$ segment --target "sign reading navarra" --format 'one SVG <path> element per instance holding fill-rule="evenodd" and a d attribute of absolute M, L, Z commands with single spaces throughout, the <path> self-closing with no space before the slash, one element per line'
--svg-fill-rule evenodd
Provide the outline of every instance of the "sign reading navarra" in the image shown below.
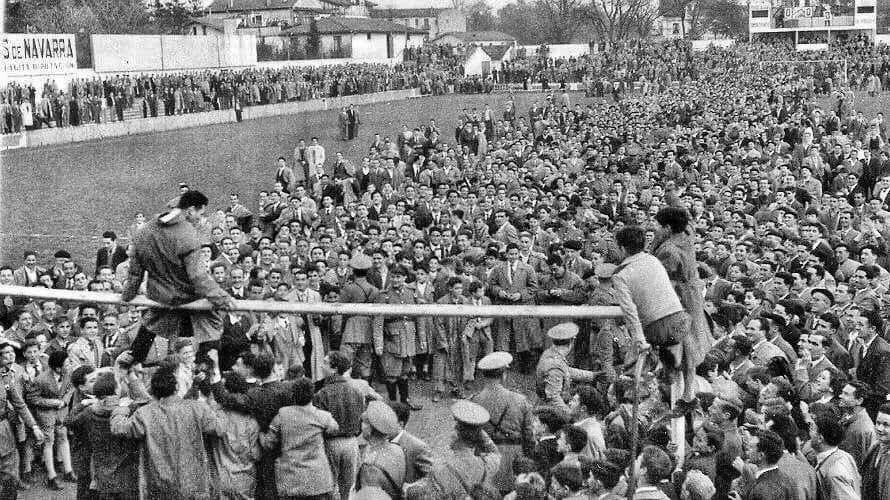
<path fill-rule="evenodd" d="M 5 34 L 0 39 L 0 72 L 4 72 L 11 76 L 46 75 L 68 73 L 77 69 L 76 48 L 74 34 Z"/>

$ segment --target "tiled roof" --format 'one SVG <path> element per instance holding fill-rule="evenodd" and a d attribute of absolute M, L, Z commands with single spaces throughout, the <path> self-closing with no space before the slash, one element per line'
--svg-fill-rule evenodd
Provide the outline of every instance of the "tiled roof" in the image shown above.
<path fill-rule="evenodd" d="M 370 16 L 373 18 L 393 19 L 402 18 L 432 18 L 437 17 L 439 13 L 448 9 L 440 8 L 416 8 L 412 9 L 374 9 L 370 11 Z"/>
<path fill-rule="evenodd" d="M 222 31 L 224 30 L 224 19 L 205 17 L 200 18 L 193 18 L 189 21 L 192 23 L 204 25 L 217 30 Z"/>
<path fill-rule="evenodd" d="M 437 39 L 446 36 L 451 36 L 457 38 L 462 41 L 468 43 L 486 41 L 494 41 L 515 42 L 516 38 L 503 32 L 493 31 L 471 31 L 469 32 L 456 32 L 440 35 Z"/>
<path fill-rule="evenodd" d="M 493 60 L 501 60 L 506 54 L 511 47 L 508 45 L 487 45 L 480 48 Z"/>
<path fill-rule="evenodd" d="M 427 33 L 427 31 L 410 27 L 383 19 L 362 18 L 352 17 L 329 17 L 318 20 L 317 24 L 319 32 L 326 33 L 343 33 L 348 32 L 379 33 L 398 32 L 421 33 Z"/>
<path fill-rule="evenodd" d="M 316 26 L 319 33 L 332 33 L 336 34 L 343 33 L 415 33 L 419 34 L 428 32 L 425 30 L 412 28 L 383 19 L 362 18 L 352 17 L 327 17 L 316 20 Z M 281 33 L 286 35 L 305 34 L 309 33 L 309 23 L 304 23 L 285 30 Z"/>
<path fill-rule="evenodd" d="M 298 0 L 214 0 L 209 7 L 210 12 L 230 12 L 253 11 L 272 10 L 291 9 L 298 5 Z M 339 7 L 347 7 L 352 5 L 351 0 L 317 0 L 323 3 Z"/>

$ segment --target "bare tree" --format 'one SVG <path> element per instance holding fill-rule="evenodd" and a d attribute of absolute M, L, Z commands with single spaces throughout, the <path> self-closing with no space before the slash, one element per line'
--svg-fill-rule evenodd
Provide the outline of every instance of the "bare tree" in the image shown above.
<path fill-rule="evenodd" d="M 611 43 L 636 37 L 643 37 L 649 34 L 658 15 L 658 10 L 650 0 L 592 0 L 587 13 L 590 22 L 598 33 L 599 37 Z"/>
<path fill-rule="evenodd" d="M 547 32 L 555 42 L 568 43 L 580 28 L 582 19 L 581 12 L 584 0 L 538 0 L 536 5 L 540 13 L 541 20 L 545 26 Z"/>

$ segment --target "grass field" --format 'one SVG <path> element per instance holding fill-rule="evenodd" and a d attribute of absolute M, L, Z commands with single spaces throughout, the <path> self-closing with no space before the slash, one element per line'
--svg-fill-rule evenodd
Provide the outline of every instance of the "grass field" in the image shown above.
<path fill-rule="evenodd" d="M 318 136 L 330 159 L 341 149 L 349 159 L 358 160 L 364 155 L 375 133 L 395 135 L 402 123 L 414 126 L 434 119 L 449 135 L 458 112 L 464 107 L 482 106 L 487 101 L 499 113 L 506 98 L 503 94 L 428 97 L 359 107 L 362 122 L 359 139 L 349 142 L 339 142 L 335 110 L 278 117 L 51 147 L 13 150 L 3 155 L 0 183 L 0 261 L 18 263 L 24 249 L 38 250 L 40 262 L 47 262 L 58 248 L 66 248 L 79 260 L 93 260 L 101 232 L 111 229 L 122 235 L 137 210 L 152 214 L 161 210 L 164 203 L 176 194 L 177 183 L 184 182 L 205 192 L 211 199 L 211 206 L 225 207 L 230 192 L 239 192 L 244 203 L 253 208 L 259 190 L 271 188 L 277 156 L 290 157 L 300 138 Z M 528 95 L 519 97 L 520 109 L 527 109 Z"/>

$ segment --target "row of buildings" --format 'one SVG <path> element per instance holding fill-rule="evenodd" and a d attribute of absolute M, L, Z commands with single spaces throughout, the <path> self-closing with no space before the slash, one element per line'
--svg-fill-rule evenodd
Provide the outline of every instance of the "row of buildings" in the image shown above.
<path fill-rule="evenodd" d="M 399 57 L 404 49 L 419 46 L 428 41 L 458 45 L 515 44 L 515 38 L 499 32 L 467 32 L 467 16 L 459 10 L 451 8 L 380 8 L 372 0 L 215 0 L 206 8 L 203 16 L 195 18 L 187 28 L 190 35 L 255 35 L 259 41 L 258 56 L 267 59 L 356 58 L 388 58 Z"/>

